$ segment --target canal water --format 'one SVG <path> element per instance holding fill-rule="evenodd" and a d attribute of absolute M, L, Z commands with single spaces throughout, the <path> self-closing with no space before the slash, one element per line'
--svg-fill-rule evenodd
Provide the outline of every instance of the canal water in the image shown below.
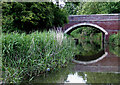
<path fill-rule="evenodd" d="M 120 57 L 120 51 L 119 47 L 112 46 L 106 45 L 102 45 L 101 43 L 97 43 L 88 41 L 89 42 L 80 42 L 77 46 L 78 50 L 79 50 L 77 54 L 72 61 L 67 67 L 59 69 L 58 71 L 49 72 L 46 74 L 39 76 L 35 77 L 30 83 L 90 83 L 92 85 L 94 83 L 120 83 L 120 61 L 119 63 Z"/>

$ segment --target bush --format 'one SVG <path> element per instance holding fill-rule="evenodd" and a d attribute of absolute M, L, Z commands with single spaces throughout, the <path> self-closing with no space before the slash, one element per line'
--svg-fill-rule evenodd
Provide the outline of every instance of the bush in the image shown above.
<path fill-rule="evenodd" d="M 109 40 L 110 44 L 117 45 L 115 46 L 120 46 L 120 41 L 119 43 L 120 39 L 119 33 L 120 33 L 119 31 L 118 34 L 114 34 L 109 37 Z"/>
<path fill-rule="evenodd" d="M 59 26 L 63 26 L 66 22 L 67 24 L 68 20 L 67 18 L 68 18 L 67 14 L 64 9 L 61 9 L 55 5 L 51 2 L 41 2 L 43 3 L 37 2 L 38 3 L 34 2 L 21 2 L 23 3 L 17 2 L 7 2 L 9 3 L 5 3 L 1 4 L 4 6 L 2 6 L 3 12 L 2 10 L 3 18 L 3 25 L 2 23 L 3 32 L 10 31 L 8 32 L 17 31 L 19 32 L 24 31 L 27 33 L 28 33 L 32 31 L 39 30 L 48 30 L 48 29 L 53 27 L 56 26 L 56 27 Z"/>
<path fill-rule="evenodd" d="M 20 34 L 16 33 L 12 33 L 8 34 L 8 33 L 2 35 L 2 56 L 4 61 L 3 62 L 3 70 L 6 71 L 5 78 L 3 79 L 7 81 L 4 82 L 10 82 L 14 83 L 16 82 L 20 82 L 23 77 L 28 76 L 28 79 L 32 78 L 35 76 L 45 72 L 48 70 L 52 70 L 50 69 L 56 70 L 59 68 L 66 66 L 69 61 L 71 61 L 74 54 L 74 44 L 71 40 L 64 36 L 62 32 L 57 33 L 52 31 L 47 32 L 49 33 L 45 32 L 41 33 L 42 32 L 35 32 L 31 34 L 27 35 L 24 33 Z"/>
<path fill-rule="evenodd" d="M 114 46 L 113 48 L 113 45 L 110 45 L 109 48 L 111 53 L 115 54 L 116 56 L 120 57 L 120 46 Z"/>
<path fill-rule="evenodd" d="M 119 35 L 120 32 L 118 32 L 118 34 L 114 34 L 110 36 L 109 41 L 110 44 L 109 49 L 110 47 L 110 52 L 118 56 L 120 56 L 120 51 L 119 53 L 120 47 L 120 36 Z"/>

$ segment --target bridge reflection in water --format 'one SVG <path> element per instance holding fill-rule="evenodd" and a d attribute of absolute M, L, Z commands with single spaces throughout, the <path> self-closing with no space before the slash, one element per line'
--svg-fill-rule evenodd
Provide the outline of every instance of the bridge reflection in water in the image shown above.
<path fill-rule="evenodd" d="M 73 85 L 73 83 L 78 83 L 74 85 L 81 85 L 81 83 L 90 83 L 90 85 L 96 85 L 95 83 L 119 83 L 120 81 L 120 76 L 119 69 L 120 61 L 119 63 L 120 57 L 112 53 L 115 53 L 110 50 L 109 52 L 109 47 L 103 46 L 105 47 L 104 49 L 99 47 L 98 43 L 96 44 L 88 43 L 84 42 L 83 44 L 79 43 L 79 55 L 75 56 L 75 57 L 72 64 L 71 62 L 66 68 L 62 68 L 56 72 L 54 71 L 49 74 L 39 76 L 35 78 L 30 82 L 33 83 L 70 83 L 64 85 Z M 87 84 L 82 84 L 85 85 Z M 111 84 L 113 85 L 115 84 Z M 113 46 L 112 47 L 113 49 Z"/>
<path fill-rule="evenodd" d="M 87 56 L 76 55 L 74 59 L 73 60 L 73 61 L 75 64 L 73 68 L 74 71 L 79 72 L 111 72 L 120 73 L 120 61 L 119 63 L 120 59 L 120 56 L 118 56 L 114 54 L 109 51 L 109 46 L 107 46 L 104 48 L 105 49 L 98 52 L 98 53 L 93 55 Z"/>

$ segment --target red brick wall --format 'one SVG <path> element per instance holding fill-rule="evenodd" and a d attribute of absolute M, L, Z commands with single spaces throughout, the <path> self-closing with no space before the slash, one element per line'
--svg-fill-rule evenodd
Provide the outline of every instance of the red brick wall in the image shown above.
<path fill-rule="evenodd" d="M 89 23 L 97 25 L 103 28 L 108 31 L 111 30 L 120 30 L 120 22 L 119 18 L 120 20 L 120 15 L 118 14 L 107 14 L 103 15 L 101 14 L 99 15 L 71 15 L 68 17 L 69 21 L 69 24 L 66 24 L 63 28 L 64 31 L 68 28 L 74 25 L 74 24 L 83 23 Z"/>

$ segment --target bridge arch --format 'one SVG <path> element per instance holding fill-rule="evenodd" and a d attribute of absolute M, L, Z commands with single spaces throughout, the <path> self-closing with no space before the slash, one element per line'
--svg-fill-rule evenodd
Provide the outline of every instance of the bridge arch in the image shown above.
<path fill-rule="evenodd" d="M 108 32 L 103 28 L 95 24 L 89 23 L 78 23 L 80 24 L 76 24 L 68 28 L 66 28 L 68 29 L 63 32 L 66 33 L 70 32 L 70 31 L 75 29 L 76 27 L 87 26 L 98 28 L 100 30 L 106 34 L 104 35 L 108 35 Z"/>
<path fill-rule="evenodd" d="M 101 60 L 107 56 L 108 54 L 108 52 L 104 52 L 106 53 L 104 54 L 100 57 L 94 60 L 88 61 L 78 61 L 73 59 L 72 61 L 75 63 L 82 64 L 90 64 L 95 63 Z"/>

